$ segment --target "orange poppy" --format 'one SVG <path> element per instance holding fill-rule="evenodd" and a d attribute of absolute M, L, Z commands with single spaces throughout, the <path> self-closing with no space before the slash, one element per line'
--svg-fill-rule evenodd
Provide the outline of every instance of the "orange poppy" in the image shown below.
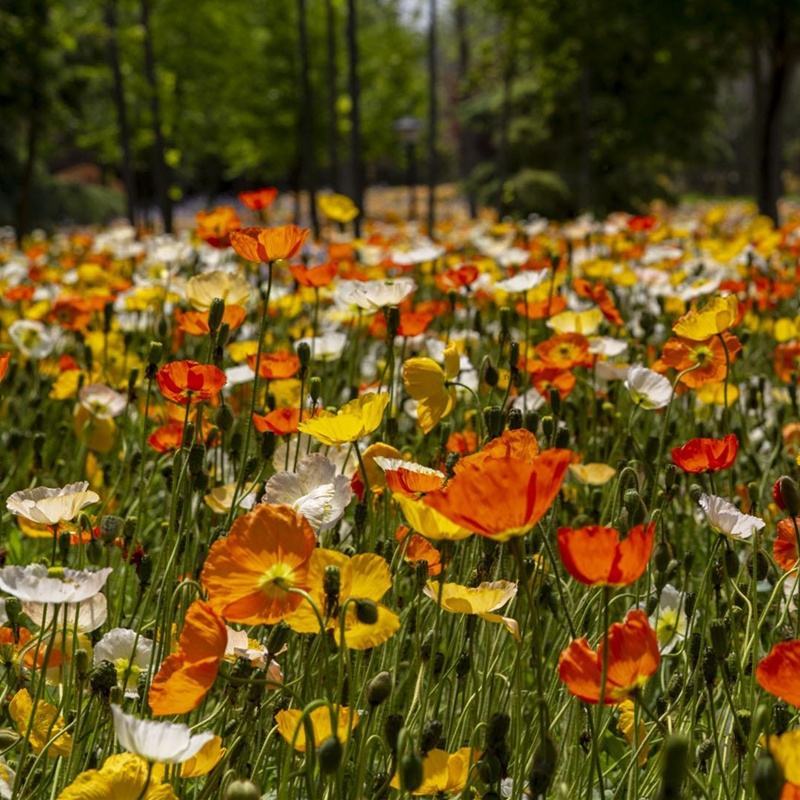
<path fill-rule="evenodd" d="M 148 701 L 155 716 L 187 713 L 198 707 L 216 679 L 220 664 L 224 657 L 227 644 L 227 630 L 223 621 L 207 603 L 198 600 L 192 603 L 187 611 L 177 650 L 163 661 L 150 687 Z"/>
<path fill-rule="evenodd" d="M 593 651 L 585 637 L 574 640 L 560 654 L 558 667 L 559 677 L 566 686 L 569 692 L 584 702 L 596 704 L 601 700 L 601 687 L 604 656 L 604 648 L 608 647 L 607 668 L 605 690 L 602 694 L 602 702 L 606 705 L 617 704 L 628 698 L 654 674 L 661 661 L 656 633 L 650 626 L 646 613 L 638 608 L 628 612 L 623 622 L 612 624 L 603 642 Z"/>
<path fill-rule="evenodd" d="M 296 609 L 304 600 L 299 594 L 288 592 L 290 588 L 308 589 L 308 562 L 316 544 L 315 536 L 308 522 L 289 506 L 260 504 L 250 512 L 236 519 L 227 537 L 219 540 L 211 547 L 202 572 L 201 580 L 208 593 L 210 606 L 227 620 L 249 624 L 274 624 Z"/>
<path fill-rule="evenodd" d="M 11 353 L 2 353 L 0 356 L 0 382 L 2 382 L 6 376 L 9 368 Z"/>
<path fill-rule="evenodd" d="M 572 451 L 561 449 L 548 449 L 530 459 L 522 459 L 511 455 L 462 464 L 454 477 L 444 488 L 426 495 L 422 502 L 463 528 L 499 541 L 506 541 L 513 537 L 523 535 L 535 525 L 549 509 L 557 496 L 569 465 L 576 459 Z"/>
<path fill-rule="evenodd" d="M 11 303 L 28 301 L 32 300 L 35 292 L 35 286 L 28 284 L 7 288 L 3 294 L 4 299 Z"/>
<path fill-rule="evenodd" d="M 156 380 L 161 392 L 168 400 L 185 406 L 215 400 L 221 390 L 227 382 L 226 374 L 214 365 L 202 364 L 189 360 L 169 362 L 159 369 L 156 376 Z"/>
<path fill-rule="evenodd" d="M 570 371 L 552 367 L 531 369 L 531 361 L 529 361 L 527 368 L 531 375 L 531 382 L 538 393 L 544 397 L 548 397 L 551 389 L 556 390 L 562 400 L 567 398 L 574 388 L 577 381 L 576 377 Z"/>
<path fill-rule="evenodd" d="M 261 353 L 258 369 L 260 378 L 269 380 L 291 378 L 300 370 L 300 361 L 297 355 L 287 350 L 281 350 L 271 353 Z M 247 362 L 251 369 L 255 371 L 257 358 L 257 354 L 252 354 L 247 357 Z"/>
<path fill-rule="evenodd" d="M 725 350 L 727 346 L 728 358 L 732 365 L 741 348 L 741 344 L 736 336 L 726 331 L 722 334 L 725 344 L 724 346 L 718 335 L 703 341 L 696 341 L 680 337 L 673 337 L 665 343 L 660 360 L 652 367 L 657 371 L 665 371 L 665 368 L 671 368 L 679 372 L 693 368 L 681 377 L 681 383 L 691 388 L 698 388 L 708 383 L 717 383 L 725 380 L 727 371 Z"/>
<path fill-rule="evenodd" d="M 148 437 L 148 444 L 155 450 L 160 453 L 165 453 L 177 449 L 181 446 L 183 438 L 183 423 L 175 421 L 171 421 L 166 424 L 159 427 Z"/>
<path fill-rule="evenodd" d="M 800 528 L 800 517 L 793 519 L 789 517 L 779 521 L 777 525 L 777 535 L 773 545 L 773 556 L 776 562 L 783 570 L 788 571 L 795 569 L 797 565 L 798 555 L 798 532 Z"/>
<path fill-rule="evenodd" d="M 613 298 L 605 285 L 598 282 L 591 282 L 585 279 L 577 278 L 573 282 L 573 288 L 579 296 L 593 301 L 598 307 L 607 321 L 614 325 L 620 326 L 625 323 L 617 307 Z"/>
<path fill-rule="evenodd" d="M 177 308 L 174 313 L 179 330 L 190 335 L 200 336 L 210 334 L 209 311 L 183 311 Z M 246 318 L 247 312 L 242 306 L 233 304 L 225 306 L 221 322 L 228 325 L 231 331 L 239 328 Z"/>
<path fill-rule="evenodd" d="M 501 459 L 514 458 L 524 460 L 530 460 L 539 454 L 540 450 L 536 436 L 525 428 L 514 430 L 506 430 L 499 436 L 491 440 L 478 452 L 464 458 L 456 464 L 455 471 L 459 471 L 466 465 L 480 465 L 491 459 Z"/>
<path fill-rule="evenodd" d="M 270 207 L 275 200 L 278 194 L 278 189 L 274 187 L 267 187 L 259 189 L 240 192 L 238 198 L 242 204 L 249 209 L 255 211 L 260 211 Z"/>
<path fill-rule="evenodd" d="M 473 431 L 466 430 L 462 432 L 455 432 L 450 434 L 445 445 L 447 452 L 459 454 L 463 456 L 477 451 L 478 441 L 477 434 Z"/>
<path fill-rule="evenodd" d="M 408 563 L 415 564 L 426 561 L 429 576 L 435 576 L 440 574 L 442 569 L 440 552 L 424 537 L 411 531 L 407 526 L 401 524 L 396 531 L 395 538 L 399 543 L 405 542 L 404 560 Z"/>
<path fill-rule="evenodd" d="M 580 366 L 588 367 L 592 365 L 593 358 L 589 351 L 589 340 L 580 333 L 566 333 L 556 335 L 538 345 L 535 350 L 543 364 L 544 368 L 570 369 Z"/>
<path fill-rule="evenodd" d="M 398 492 L 402 494 L 411 495 L 433 491 L 441 488 L 445 477 L 443 473 L 412 462 L 401 461 L 394 459 L 385 459 L 389 464 L 382 464 L 387 487 L 393 492 Z"/>
<path fill-rule="evenodd" d="M 335 261 L 311 267 L 307 267 L 303 265 L 294 265 L 290 267 L 290 271 L 295 280 L 303 287 L 318 288 L 324 287 L 329 285 L 337 275 L 338 267 Z"/>
<path fill-rule="evenodd" d="M 461 288 L 470 286 L 477 278 L 479 274 L 479 270 L 475 265 L 469 264 L 465 264 L 459 267 L 447 270 L 435 276 L 435 282 L 440 291 L 445 292 L 456 291 Z"/>
<path fill-rule="evenodd" d="M 230 234 L 241 227 L 241 221 L 235 209 L 230 206 L 219 206 L 209 211 L 199 211 L 195 217 L 197 237 L 213 247 L 223 249 L 230 245 Z"/>
<path fill-rule="evenodd" d="M 777 376 L 784 382 L 795 382 L 800 371 L 800 342 L 787 342 L 776 347 L 774 352 L 773 363 L 774 370 Z"/>
<path fill-rule="evenodd" d="M 733 464 L 737 456 L 739 444 L 738 439 L 735 434 L 729 434 L 721 439 L 705 438 L 695 438 L 688 441 L 682 446 L 674 448 L 671 452 L 673 462 L 680 468 L 686 472 L 694 474 L 708 472 L 714 472 L 730 468 Z"/>
<path fill-rule="evenodd" d="M 246 260 L 265 263 L 281 259 L 290 259 L 299 252 L 309 234 L 309 230 L 295 225 L 287 225 L 275 227 L 248 227 L 239 229 L 231 234 L 231 244 L 236 253 Z"/>
<path fill-rule="evenodd" d="M 75 331 L 85 331 L 90 322 L 93 309 L 91 305 L 82 298 L 74 297 L 63 297 L 55 300 L 49 315 L 50 320 L 66 330 Z"/>
<path fill-rule="evenodd" d="M 800 638 L 775 644 L 767 655 L 758 664 L 756 670 L 756 678 L 758 683 L 764 690 L 794 706 L 800 708 Z"/>
<path fill-rule="evenodd" d="M 551 298 L 539 301 L 525 303 L 520 301 L 515 304 L 515 309 L 518 315 L 533 320 L 547 319 L 565 310 L 567 306 L 567 302 L 565 298 L 559 295 L 555 295 Z"/>
<path fill-rule="evenodd" d="M 653 548 L 655 523 L 633 527 L 624 539 L 620 539 L 620 533 L 615 528 L 593 525 L 575 529 L 564 527 L 558 528 L 557 539 L 561 559 L 568 573 L 577 581 L 592 586 L 625 586 L 633 583 L 640 578 L 646 569 Z"/>
<path fill-rule="evenodd" d="M 300 409 L 297 407 L 287 407 L 273 410 L 265 415 L 253 414 L 253 423 L 257 431 L 261 433 L 271 432 L 277 435 L 289 435 L 297 432 L 300 419 Z"/>

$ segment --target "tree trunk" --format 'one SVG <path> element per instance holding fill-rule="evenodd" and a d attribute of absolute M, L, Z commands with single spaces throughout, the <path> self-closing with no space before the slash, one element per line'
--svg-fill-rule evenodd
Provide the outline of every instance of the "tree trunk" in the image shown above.
<path fill-rule="evenodd" d="M 306 9 L 306 0 L 297 0 L 298 20 L 298 35 L 300 62 L 300 94 L 301 98 L 299 119 L 300 125 L 300 161 L 302 177 L 299 184 L 308 191 L 309 213 L 312 231 L 315 238 L 319 237 L 319 227 L 316 203 L 316 184 L 312 122 L 313 102 L 309 70 L 309 51 Z"/>
<path fill-rule="evenodd" d="M 513 27 L 509 34 L 509 43 L 503 73 L 502 98 L 499 125 L 499 138 L 497 152 L 497 172 L 499 187 L 498 207 L 501 215 L 507 214 L 508 208 L 506 197 L 505 185 L 509 177 L 510 168 L 509 135 L 511 120 L 512 89 L 516 68 L 516 36 Z"/>
<path fill-rule="evenodd" d="M 349 91 L 351 102 L 350 116 L 351 120 L 351 165 L 352 199 L 358 207 L 360 212 L 355 221 L 355 231 L 357 237 L 361 235 L 361 222 L 364 212 L 364 180 L 361 137 L 360 95 L 358 32 L 357 5 L 357 0 L 348 0 L 347 37 L 349 76 Z"/>
<path fill-rule="evenodd" d="M 140 0 L 140 15 L 143 32 L 144 62 L 145 75 L 150 93 L 150 105 L 154 138 L 153 159 L 153 174 L 156 197 L 161 214 L 164 231 L 171 234 L 173 228 L 172 207 L 169 195 L 169 172 L 165 156 L 166 148 L 162 125 L 155 59 L 150 22 L 150 0 Z"/>
<path fill-rule="evenodd" d="M 130 141 L 130 135 L 124 91 L 123 75 L 121 68 L 117 36 L 117 0 L 107 0 L 105 11 L 105 16 L 108 38 L 107 47 L 109 63 L 113 80 L 113 98 L 117 119 L 119 143 L 122 158 L 121 163 L 121 173 L 126 195 L 127 215 L 131 225 L 135 225 L 135 188 Z"/>
<path fill-rule="evenodd" d="M 337 25 L 336 12 L 334 7 L 333 0 L 325 0 L 326 10 L 327 56 L 327 93 L 328 155 L 330 175 L 329 180 L 333 191 L 338 192 L 340 188 L 340 173 L 338 139 L 338 123 L 337 106 L 338 84 L 336 31 Z"/>
<path fill-rule="evenodd" d="M 43 55 L 46 48 L 45 39 L 49 15 L 47 0 L 37 0 L 33 3 L 30 28 L 33 36 L 40 43 L 36 50 L 36 56 L 31 60 L 30 79 L 28 97 L 28 121 L 25 148 L 25 154 L 16 209 L 16 237 L 19 244 L 30 229 L 30 212 L 35 170 L 43 124 L 43 116 L 45 101 L 43 86 L 45 79 L 45 71 L 43 61 Z"/>
<path fill-rule="evenodd" d="M 469 96 L 468 77 L 470 62 L 470 56 L 466 0 L 458 0 L 454 7 L 456 33 L 458 52 L 457 70 L 458 74 L 458 93 L 457 100 L 460 112 L 458 133 L 459 151 L 459 169 L 462 185 L 466 194 L 470 217 L 475 218 L 477 211 L 477 204 L 475 194 L 470 185 L 470 178 L 475 160 L 475 150 L 473 133 L 469 125 L 464 118 L 463 105 Z"/>
<path fill-rule="evenodd" d="M 435 191 L 437 180 L 437 155 L 436 151 L 438 115 L 437 88 L 437 0 L 429 0 L 428 60 L 429 80 L 428 155 L 428 197 L 427 224 L 429 237 L 433 240 L 436 215 Z"/>

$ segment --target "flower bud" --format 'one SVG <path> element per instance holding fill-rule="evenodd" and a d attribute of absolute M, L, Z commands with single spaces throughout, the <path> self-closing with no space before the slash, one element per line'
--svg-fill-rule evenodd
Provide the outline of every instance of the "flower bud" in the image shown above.
<path fill-rule="evenodd" d="M 400 733 L 403 727 L 403 716 L 399 714 L 391 714 L 386 717 L 384 724 L 384 736 L 389 747 L 393 754 L 396 752 Z"/>
<path fill-rule="evenodd" d="M 548 441 L 552 438 L 555 427 L 555 422 L 552 416 L 549 415 L 542 417 L 541 421 L 542 431 L 544 436 Z"/>
<path fill-rule="evenodd" d="M 558 750 L 551 736 L 547 735 L 538 746 L 534 753 L 529 778 L 529 786 L 533 797 L 541 797 L 546 796 L 556 770 L 558 755 Z"/>
<path fill-rule="evenodd" d="M 261 794 L 257 786 L 249 780 L 236 780 L 228 785 L 224 795 L 224 800 L 260 800 Z"/>
<path fill-rule="evenodd" d="M 728 633 L 728 625 L 724 619 L 713 619 L 710 624 L 710 638 L 713 651 L 715 655 L 718 659 L 723 659 L 727 656 L 730 643 Z"/>
<path fill-rule="evenodd" d="M 375 707 L 379 706 L 388 698 L 391 693 L 393 684 L 391 673 L 384 671 L 377 674 L 369 683 L 367 687 L 367 699 L 370 706 Z"/>
<path fill-rule="evenodd" d="M 549 393 L 549 401 L 552 412 L 554 416 L 559 416 L 561 409 L 561 396 L 557 388 L 550 388 Z"/>
<path fill-rule="evenodd" d="M 301 367 L 301 374 L 304 374 L 310 362 L 311 354 L 311 349 L 307 342 L 300 342 L 296 348 L 297 355 L 299 359 Z"/>
<path fill-rule="evenodd" d="M 783 792 L 784 778 L 781 768 L 772 756 L 768 754 L 763 754 L 757 759 L 753 773 L 753 783 L 758 800 L 779 800 Z"/>
<path fill-rule="evenodd" d="M 554 447 L 562 449 L 567 448 L 569 441 L 569 431 L 566 427 L 562 427 L 557 430 L 556 435 L 554 441 Z"/>
<path fill-rule="evenodd" d="M 208 323 L 209 329 L 212 334 L 216 333 L 222 321 L 225 309 L 225 303 L 223 299 L 218 297 L 212 299 L 209 310 Z"/>
<path fill-rule="evenodd" d="M 457 678 L 463 680 L 469 674 L 471 666 L 471 658 L 468 650 L 463 650 L 456 661 L 455 668 Z"/>
<path fill-rule="evenodd" d="M 148 357 L 148 364 L 156 367 L 161 360 L 163 353 L 163 344 L 159 341 L 151 341 L 149 346 Z"/>
<path fill-rule="evenodd" d="M 309 381 L 309 394 L 314 404 L 318 402 L 321 396 L 321 387 L 322 383 L 320 378 L 317 376 L 313 376 Z"/>
<path fill-rule="evenodd" d="M 517 430 L 523 428 L 523 417 L 522 410 L 518 408 L 511 408 L 508 413 L 508 428 L 511 430 Z"/>
<path fill-rule="evenodd" d="M 492 439 L 500 436 L 503 430 L 504 421 L 502 412 L 499 406 L 493 405 L 483 409 L 484 418 L 486 425 L 488 436 Z"/>
<path fill-rule="evenodd" d="M 329 774 L 335 772 L 341 761 L 343 750 L 341 743 L 335 736 L 331 736 L 322 741 L 318 749 L 318 755 L 320 771 L 324 774 Z"/>
<path fill-rule="evenodd" d="M 491 387 L 497 386 L 499 379 L 499 374 L 496 368 L 492 364 L 490 359 L 487 355 L 483 360 L 481 367 L 481 376 L 482 382 Z"/>
<path fill-rule="evenodd" d="M 800 516 L 800 492 L 796 483 L 791 477 L 785 475 L 778 478 L 773 487 L 773 497 L 777 505 L 783 510 L 787 511 L 789 515 L 793 517 Z"/>
<path fill-rule="evenodd" d="M 436 719 L 430 719 L 423 726 L 420 743 L 420 748 L 423 754 L 427 753 L 431 750 L 437 748 L 442 737 L 443 731 L 443 726 L 442 722 Z"/>
<path fill-rule="evenodd" d="M 387 333 L 387 340 L 391 342 L 394 340 L 398 333 L 400 321 L 400 309 L 396 306 L 388 306 L 384 308 L 384 315 L 386 323 Z"/>
<path fill-rule="evenodd" d="M 405 755 L 401 758 L 399 766 L 400 786 L 403 791 L 412 792 L 421 786 L 423 779 L 423 764 L 421 758 L 415 753 L 410 753 Z"/>
<path fill-rule="evenodd" d="M 356 609 L 356 614 L 358 621 L 364 624 L 371 625 L 376 624 L 378 617 L 378 609 L 377 605 L 374 601 L 366 599 L 359 599 L 355 601 Z"/>
<path fill-rule="evenodd" d="M 90 669 L 90 660 L 87 650 L 83 648 L 79 648 L 75 653 L 74 657 L 75 663 L 76 676 L 79 681 L 83 681 L 88 677 Z"/>
<path fill-rule="evenodd" d="M 499 309 L 499 318 L 501 333 L 500 335 L 501 341 L 506 341 L 510 337 L 511 315 L 511 308 L 504 306 Z"/>
<path fill-rule="evenodd" d="M 524 419 L 524 425 L 525 429 L 535 434 L 539 424 L 539 416 L 538 412 L 534 411 L 526 411 Z"/>
<path fill-rule="evenodd" d="M 658 796 L 660 800 L 677 800 L 682 797 L 682 788 L 689 765 L 689 739 L 682 734 L 672 734 L 666 737 L 663 748 L 662 773 L 662 781 L 661 790 Z"/>
<path fill-rule="evenodd" d="M 715 652 L 710 647 L 706 647 L 703 653 L 702 662 L 702 672 L 703 678 L 707 686 L 713 686 L 717 672 L 717 660 Z"/>
<path fill-rule="evenodd" d="M 520 347 L 518 341 L 511 341 L 509 347 L 508 366 L 512 371 L 518 368 L 520 353 Z"/>
<path fill-rule="evenodd" d="M 229 406 L 225 404 L 221 404 L 215 412 L 214 421 L 215 424 L 221 431 L 226 432 L 232 428 L 234 421 L 234 416 Z"/>

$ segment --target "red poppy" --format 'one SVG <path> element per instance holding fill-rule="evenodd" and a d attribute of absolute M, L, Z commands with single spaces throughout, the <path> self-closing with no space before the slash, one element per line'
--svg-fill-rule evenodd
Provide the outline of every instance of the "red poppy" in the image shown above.
<path fill-rule="evenodd" d="M 156 376 L 157 383 L 161 392 L 168 400 L 183 405 L 193 405 L 197 403 L 214 400 L 227 382 L 226 374 L 214 365 L 202 364 L 189 360 L 171 362 L 159 369 Z"/>
<path fill-rule="evenodd" d="M 479 274 L 479 270 L 475 265 L 469 264 L 465 264 L 459 267 L 447 270 L 435 276 L 435 282 L 438 288 L 443 292 L 456 291 L 461 288 L 470 286 L 477 278 Z"/>
<path fill-rule="evenodd" d="M 295 354 L 287 350 L 280 350 L 272 353 L 262 353 L 258 366 L 259 377 L 267 380 L 291 378 L 300 370 L 300 360 Z M 251 369 L 255 371 L 257 358 L 257 354 L 252 354 L 247 357 L 247 362 Z"/>
<path fill-rule="evenodd" d="M 601 701 L 606 705 L 617 704 L 628 698 L 646 682 L 656 671 L 660 662 L 660 656 L 657 637 L 650 625 L 646 614 L 640 608 L 629 611 L 624 621 L 610 625 L 606 638 L 595 651 L 591 648 L 586 638 L 574 639 L 560 655 L 558 667 L 560 678 L 570 692 L 584 702 L 595 704 Z M 604 655 L 603 651 L 607 645 L 608 650 L 605 692 L 601 688 Z"/>
<path fill-rule="evenodd" d="M 764 690 L 794 706 L 800 708 L 800 638 L 775 644 L 767 655 L 758 664 L 756 670 L 756 678 L 758 683 Z"/>
<path fill-rule="evenodd" d="M 33 298 L 35 290 L 35 286 L 28 284 L 24 284 L 15 287 L 11 287 L 5 290 L 3 296 L 5 300 L 12 303 L 17 302 L 29 301 Z"/>
<path fill-rule="evenodd" d="M 276 227 L 248 227 L 239 229 L 231 234 L 231 244 L 236 253 L 246 260 L 266 263 L 282 259 L 290 259 L 299 252 L 309 234 L 309 230 L 295 225 L 287 225 Z"/>
<path fill-rule="evenodd" d="M 577 381 L 576 377 L 570 371 L 557 368 L 548 367 L 546 368 L 539 368 L 532 372 L 531 377 L 532 383 L 537 392 L 544 397 L 548 397 L 551 389 L 555 389 L 559 394 L 562 400 L 567 398 L 574 388 Z M 530 371 L 531 363 L 529 360 L 528 365 L 528 370 Z"/>
<path fill-rule="evenodd" d="M 260 211 L 270 207 L 275 200 L 278 194 L 278 189 L 274 187 L 267 187 L 259 189 L 240 192 L 237 199 L 250 210 L 256 211 Z"/>
<path fill-rule="evenodd" d="M 180 422 L 172 421 L 159 427 L 148 437 L 148 444 L 155 450 L 160 453 L 166 453 L 177 449 L 181 446 L 183 438 L 183 424 Z"/>
<path fill-rule="evenodd" d="M 628 229 L 635 232 L 639 232 L 651 230 L 656 224 L 656 218 L 651 215 L 640 215 L 638 216 L 632 216 L 628 221 Z"/>
<path fill-rule="evenodd" d="M 653 547 L 655 523 L 633 527 L 624 539 L 620 539 L 620 533 L 615 528 L 593 525 L 575 529 L 564 527 L 558 529 L 557 537 L 560 556 L 565 567 L 571 576 L 582 583 L 593 586 L 624 586 L 634 583 L 645 572 Z"/>
<path fill-rule="evenodd" d="M 695 438 L 688 441 L 682 446 L 674 448 L 671 452 L 673 462 L 684 471 L 693 474 L 718 471 L 730 468 L 733 464 L 737 456 L 739 445 L 738 439 L 735 434 L 729 434 L 721 439 L 705 438 Z"/>
<path fill-rule="evenodd" d="M 584 279 L 578 278 L 573 281 L 573 287 L 578 295 L 591 300 L 596 304 L 607 321 L 614 325 L 622 326 L 625 323 L 618 309 L 612 296 L 604 284 L 597 282 L 594 283 Z"/>

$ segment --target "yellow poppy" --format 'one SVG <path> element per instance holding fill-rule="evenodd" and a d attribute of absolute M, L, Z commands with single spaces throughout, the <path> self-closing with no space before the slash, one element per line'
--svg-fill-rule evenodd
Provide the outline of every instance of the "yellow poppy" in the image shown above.
<path fill-rule="evenodd" d="M 214 738 L 207 742 L 196 755 L 184 762 L 181 767 L 181 778 L 188 778 L 199 777 L 209 773 L 219 762 L 225 754 L 226 750 L 222 745 L 222 739 L 218 736 L 214 736 Z"/>
<path fill-rule="evenodd" d="M 468 587 L 453 583 L 440 584 L 433 581 L 428 582 L 423 591 L 430 598 L 441 605 L 444 610 L 452 613 L 471 614 L 490 622 L 503 624 L 515 638 L 519 639 L 519 626 L 516 620 L 493 612 L 505 605 L 516 596 L 517 586 L 512 582 L 501 580 L 494 582 L 485 582 L 476 587 Z"/>
<path fill-rule="evenodd" d="M 581 483 L 592 486 L 602 486 L 612 479 L 616 473 L 616 469 L 605 463 L 589 463 L 585 464 L 570 464 L 569 469 L 573 477 L 577 479 Z"/>
<path fill-rule="evenodd" d="M 335 414 L 324 412 L 314 418 L 300 423 L 298 427 L 301 432 L 310 435 L 321 443 L 329 446 L 353 442 L 373 432 L 379 427 L 385 410 L 389 402 L 389 395 L 385 393 L 369 393 L 347 403 Z"/>
<path fill-rule="evenodd" d="M 705 384 L 697 390 L 696 397 L 701 403 L 709 405 L 725 405 L 725 386 L 723 382 Z M 739 396 L 739 390 L 736 385 L 728 384 L 727 389 L 727 404 L 729 407 L 737 401 Z"/>
<path fill-rule="evenodd" d="M 342 743 L 347 741 L 351 731 L 357 727 L 360 717 L 358 712 L 352 712 L 349 708 L 340 706 L 321 706 L 310 712 L 307 716 L 311 724 L 314 747 L 319 746 L 323 741 L 332 736 L 332 727 L 331 710 L 336 718 L 336 738 Z M 306 727 L 302 721 L 302 711 L 298 709 L 286 709 L 279 711 L 275 718 L 279 734 L 300 752 L 306 752 Z"/>
<path fill-rule="evenodd" d="M 398 493 L 394 493 L 393 498 L 399 505 L 410 528 L 431 540 L 449 540 L 454 541 L 468 538 L 473 532 L 460 526 L 423 502 L 412 497 Z"/>
<path fill-rule="evenodd" d="M 767 736 L 767 747 L 775 760 L 781 768 L 786 781 L 793 784 L 800 784 L 800 729 L 796 729 L 777 736 Z"/>
<path fill-rule="evenodd" d="M 375 462 L 375 458 L 379 457 L 393 459 L 402 459 L 402 454 L 395 448 L 383 442 L 376 442 L 365 449 L 362 455 L 362 460 L 366 474 L 367 482 L 372 490 L 386 487 L 386 480 L 384 472 Z"/>
<path fill-rule="evenodd" d="M 245 278 L 237 274 L 233 274 L 220 270 L 214 270 L 194 276 L 187 281 L 186 288 L 186 297 L 193 308 L 199 311 L 209 311 L 212 301 L 216 298 L 222 299 L 226 305 L 233 305 L 246 306 L 250 296 L 251 287 Z"/>
<path fill-rule="evenodd" d="M 430 432 L 442 418 L 450 414 L 456 402 L 455 388 L 448 386 L 448 381 L 455 379 L 459 371 L 459 354 L 452 344 L 445 349 L 444 357 L 445 365 L 444 369 L 433 359 L 426 357 L 409 358 L 403 365 L 403 381 L 407 392 L 417 403 L 417 415 L 420 426 L 425 433 Z"/>
<path fill-rule="evenodd" d="M 587 336 L 595 335 L 603 319 L 603 315 L 599 308 L 594 307 L 585 311 L 564 311 L 553 316 L 548 322 L 548 326 L 559 334 L 577 333 Z"/>
<path fill-rule="evenodd" d="M 332 631 L 336 643 L 341 643 L 341 621 L 338 611 L 346 606 L 344 625 L 345 646 L 352 649 L 364 650 L 373 648 L 387 641 L 399 628 L 400 623 L 397 615 L 379 602 L 383 596 L 391 587 L 391 574 L 387 562 L 380 556 L 369 553 L 359 554 L 350 558 L 336 551 L 317 547 L 311 555 L 307 580 L 308 591 L 328 630 Z M 285 620 L 292 629 L 300 633 L 319 633 L 320 627 L 316 614 L 308 602 L 304 601 Z M 326 608 L 327 602 L 324 586 L 325 572 L 328 566 L 338 567 L 340 575 L 340 589 L 336 608 Z M 358 619 L 356 603 L 349 601 L 366 600 L 374 602 L 377 607 L 377 619 L 373 624 L 362 622 Z"/>
<path fill-rule="evenodd" d="M 108 757 L 101 768 L 82 772 L 75 779 L 59 796 L 58 800 L 145 800 L 178 800 L 169 783 L 162 783 L 164 767 L 158 764 L 154 765 L 148 781 L 148 763 L 140 757 L 130 753 L 123 753 Z"/>
<path fill-rule="evenodd" d="M 693 341 L 704 341 L 729 329 L 736 322 L 738 314 L 738 301 L 735 295 L 714 297 L 701 308 L 692 308 L 673 325 L 673 332 L 677 335 Z"/>
<path fill-rule="evenodd" d="M 348 223 L 357 217 L 359 213 L 358 207 L 350 198 L 343 195 L 335 194 L 328 194 L 320 195 L 317 202 L 320 210 L 328 219 L 344 224 Z"/>
<path fill-rule="evenodd" d="M 75 410 L 74 417 L 74 428 L 76 436 L 84 440 L 88 448 L 97 453 L 106 454 L 111 451 L 114 445 L 117 427 L 113 419 L 96 417 L 82 405 L 78 405 Z"/>
<path fill-rule="evenodd" d="M 646 736 L 647 732 L 644 722 L 640 719 L 636 736 L 634 740 L 635 718 L 635 703 L 629 699 L 622 702 L 618 705 L 619 716 L 618 723 L 618 727 L 628 744 L 641 749 L 638 756 L 638 763 L 641 768 L 646 764 L 650 746 L 640 747 Z"/>
<path fill-rule="evenodd" d="M 245 340 L 230 343 L 228 346 L 228 352 L 232 360 L 236 363 L 242 363 L 247 361 L 248 356 L 252 355 L 256 355 L 258 348 L 258 342 L 255 340 Z"/>
<path fill-rule="evenodd" d="M 466 747 L 451 754 L 444 750 L 436 749 L 430 750 L 426 755 L 423 761 L 423 780 L 420 786 L 411 793 L 416 796 L 437 795 L 444 793 L 457 793 L 463 790 L 469 777 L 470 765 L 475 762 L 474 754 L 470 748 Z M 400 789 L 399 775 L 395 774 L 390 784 L 391 788 Z"/>
<path fill-rule="evenodd" d="M 35 753 L 39 754 L 52 739 L 46 754 L 50 757 L 64 756 L 69 754 L 72 748 L 72 739 L 69 734 L 63 732 L 65 725 L 63 719 L 59 717 L 57 708 L 46 701 L 40 700 L 36 706 L 35 713 L 31 721 L 31 714 L 33 710 L 33 699 L 27 689 L 21 689 L 13 697 L 8 708 L 12 721 L 21 735 L 28 737 L 32 749 Z"/>

